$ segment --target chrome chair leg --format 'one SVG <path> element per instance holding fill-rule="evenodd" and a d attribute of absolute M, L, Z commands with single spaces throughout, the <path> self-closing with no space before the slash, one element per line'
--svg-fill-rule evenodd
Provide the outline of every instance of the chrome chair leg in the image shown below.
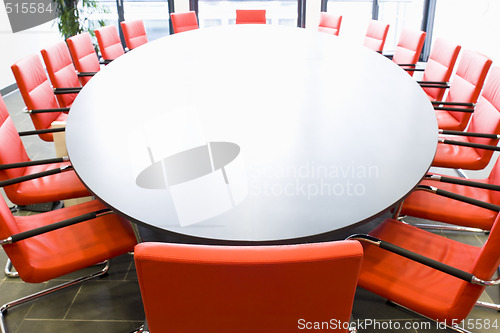
<path fill-rule="evenodd" d="M 15 278 L 19 277 L 18 273 L 13 266 L 11 260 L 9 259 L 7 259 L 7 261 L 4 272 L 6 277 L 11 278 Z"/>
<path fill-rule="evenodd" d="M 468 227 L 449 225 L 442 225 L 422 224 L 412 224 L 412 225 L 422 229 L 432 229 L 436 230 L 455 231 L 473 232 L 482 233 L 487 233 L 490 231 L 477 228 Z"/>
<path fill-rule="evenodd" d="M 476 306 L 492 309 L 499 311 L 500 311 L 500 305 L 498 304 L 486 302 L 481 301 L 477 301 L 476 304 Z"/>
<path fill-rule="evenodd" d="M 77 279 L 70 281 L 64 283 L 18 299 L 5 304 L 0 308 L 0 333 L 6 333 L 8 332 L 5 321 L 5 317 L 9 309 L 22 304 L 41 297 L 51 293 L 86 281 L 103 275 L 107 273 L 109 269 L 109 261 L 106 261 L 104 267 L 100 270 L 89 275 L 81 277 Z"/>

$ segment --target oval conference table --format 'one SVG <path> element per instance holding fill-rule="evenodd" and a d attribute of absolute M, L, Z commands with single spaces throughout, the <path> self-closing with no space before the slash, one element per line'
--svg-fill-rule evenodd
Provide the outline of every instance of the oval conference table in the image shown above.
<path fill-rule="evenodd" d="M 92 193 L 115 211 L 135 223 L 166 231 L 172 235 L 209 243 L 293 243 L 365 223 L 385 212 L 408 194 L 419 182 L 431 164 L 437 144 L 437 124 L 431 103 L 413 78 L 388 59 L 372 51 L 330 35 L 304 29 L 265 25 L 237 25 L 196 30 L 173 35 L 148 43 L 118 58 L 95 75 L 76 98 L 69 115 L 66 132 L 68 153 L 77 174 Z"/>

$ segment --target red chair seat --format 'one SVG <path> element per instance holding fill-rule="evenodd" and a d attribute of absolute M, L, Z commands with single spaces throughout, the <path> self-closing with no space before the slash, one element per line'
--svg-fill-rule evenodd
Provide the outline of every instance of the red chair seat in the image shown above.
<path fill-rule="evenodd" d="M 417 190 L 405 199 L 401 212 L 403 214 L 457 225 L 461 225 L 486 230 L 490 230 L 497 215 L 497 213 L 490 210 L 454 200 L 425 191 Z M 491 195 L 491 191 L 483 189 L 429 180 L 421 181 L 422 185 L 434 186 L 440 189 L 483 201 L 495 204 L 500 204 L 500 202 L 495 202 Z M 481 182 L 487 183 L 485 180 Z"/>
<path fill-rule="evenodd" d="M 435 320 L 458 323 L 467 316 L 485 287 L 474 285 L 374 246 L 364 244 L 364 258 L 358 285 L 373 292 Z M 369 234 L 383 240 L 471 273 L 482 249 L 433 234 L 398 221 L 388 219 Z M 491 267 L 492 274 L 496 267 Z M 490 277 L 480 277 L 489 280 Z"/>
<path fill-rule="evenodd" d="M 459 168 L 474 170 L 479 170 L 485 168 L 489 162 L 489 160 L 482 160 L 480 155 L 476 149 L 472 148 L 453 145 L 438 143 L 435 157 L 431 165 L 438 167 Z M 455 141 L 461 141 L 468 142 L 468 138 L 458 137 L 449 138 Z"/>
<path fill-rule="evenodd" d="M 4 245 L 4 249 L 11 260 L 23 281 L 33 283 L 43 282 L 95 264 L 124 253 L 131 251 L 136 243 L 133 231 L 128 222 L 115 215 L 106 215 L 101 217 L 30 238 L 14 244 Z M 51 223 L 84 214 L 88 212 L 105 208 L 102 204 L 95 200 L 86 203 L 57 210 L 32 216 L 12 216 L 4 201 L 0 202 L 0 210 L 4 218 L 10 214 L 11 220 L 6 223 L 16 223 L 19 228 L 18 232 L 22 232 Z M 8 237 L 8 232 L 2 224 L 0 231 L 3 237 Z"/>
<path fill-rule="evenodd" d="M 439 110 L 435 111 L 437 120 L 438 121 L 438 125 L 440 129 L 454 130 L 461 131 L 464 129 L 463 122 L 454 117 L 452 112 L 444 111 L 437 111 Z"/>

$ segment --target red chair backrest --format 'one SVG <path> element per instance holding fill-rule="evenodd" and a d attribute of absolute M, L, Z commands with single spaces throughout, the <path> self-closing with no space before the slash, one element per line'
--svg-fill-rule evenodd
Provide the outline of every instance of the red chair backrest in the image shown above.
<path fill-rule="evenodd" d="M 388 32 L 389 28 L 389 24 L 385 24 L 377 20 L 370 20 L 366 33 L 363 45 L 373 50 L 378 52 L 382 52 L 384 47 Z"/>
<path fill-rule="evenodd" d="M 125 53 L 119 36 L 118 31 L 114 25 L 110 25 L 95 30 L 96 37 L 102 57 L 106 60 L 113 60 L 117 58 Z"/>
<path fill-rule="evenodd" d="M 141 20 L 135 20 L 133 21 L 123 21 L 120 23 L 123 33 L 127 48 L 131 50 L 140 46 L 148 42 L 148 41 L 143 21 Z"/>
<path fill-rule="evenodd" d="M 449 91 L 446 97 L 446 102 L 452 102 L 475 103 L 477 102 L 489 70 L 492 64 L 492 60 L 485 56 L 478 53 L 467 50 L 462 52 L 462 53 L 456 72 L 451 82 Z M 462 129 L 465 129 L 472 115 L 471 113 L 457 112 L 450 112 L 450 114 L 462 124 Z"/>
<path fill-rule="evenodd" d="M 471 118 L 467 132 L 472 132 L 498 134 L 500 135 L 500 67 L 493 67 L 491 70 L 485 83 L 481 94 L 476 105 L 475 110 Z M 496 145 L 499 140 L 497 139 L 475 138 L 470 138 L 470 141 L 476 143 L 481 144 Z M 490 150 L 477 149 L 477 153 L 483 158 L 489 160 L 494 152 Z"/>
<path fill-rule="evenodd" d="M 34 54 L 24 58 L 12 65 L 11 68 L 26 106 L 30 110 L 41 109 L 60 108 L 53 91 L 52 87 L 47 78 L 46 73 L 39 56 Z M 47 113 L 31 114 L 32 121 L 36 129 L 45 129 L 50 128 L 51 124 L 60 114 L 60 111 Z M 40 134 L 41 138 L 46 141 L 53 141 L 52 133 Z"/>
<path fill-rule="evenodd" d="M 75 66 L 78 72 L 98 72 L 100 69 L 99 59 L 98 58 L 91 40 L 89 32 L 85 32 L 71 37 L 67 39 L 67 43 Z M 92 77 L 79 77 L 82 86 L 86 84 Z"/>
<path fill-rule="evenodd" d="M 81 87 L 73 62 L 66 43 L 63 40 L 47 48 L 41 50 L 42 57 L 44 61 L 51 83 L 54 88 L 60 88 Z M 77 94 L 61 94 L 56 96 L 60 106 L 63 107 L 70 107 L 72 104 Z"/>
<path fill-rule="evenodd" d="M 30 160 L 26 152 L 23 144 L 18 134 L 14 124 L 9 114 L 5 104 L 1 96 L 0 97 L 0 141 L 2 144 L 0 147 L 0 164 L 5 164 L 21 162 L 25 162 Z M 21 176 L 24 174 L 25 168 L 12 168 L 14 169 L 0 170 L 0 180 L 5 180 Z M 18 184 L 14 185 L 7 186 L 3 188 L 9 197 L 9 191 L 16 191 Z"/>
<path fill-rule="evenodd" d="M 266 10 L 236 10 L 236 24 L 266 24 Z"/>
<path fill-rule="evenodd" d="M 329 13 L 325 12 L 321 12 L 320 15 L 320 20 L 318 28 L 318 31 L 329 33 L 335 35 L 339 36 L 340 25 L 341 27 L 342 16 Z"/>
<path fill-rule="evenodd" d="M 404 29 L 402 31 L 392 59 L 395 63 L 400 64 L 415 64 L 418 62 L 422 49 L 423 45 L 425 41 L 426 33 L 422 31 L 415 31 Z M 412 71 L 407 72 L 411 75 L 413 75 Z"/>
<path fill-rule="evenodd" d="M 280 246 L 211 246 L 156 243 L 142 243 L 135 247 L 134 255 L 141 292 L 149 328 L 154 332 L 170 331 L 175 332 L 234 332 L 236 326 L 238 332 L 287 332 L 296 331 L 301 319 L 308 322 L 322 322 L 335 318 L 341 323 L 349 323 L 353 300 L 362 258 L 362 248 L 359 243 L 350 241 L 336 242 Z"/>
<path fill-rule="evenodd" d="M 432 81 L 447 82 L 449 81 L 459 54 L 461 46 L 442 39 L 436 39 L 430 53 L 422 78 L 423 81 Z M 443 99 L 446 89 L 433 88 L 425 87 L 424 90 L 431 100 L 438 101 L 444 100 Z"/>
<path fill-rule="evenodd" d="M 174 33 L 185 32 L 185 31 L 194 30 L 199 28 L 198 22 L 195 11 L 188 11 L 190 12 L 178 13 L 170 13 Z"/>

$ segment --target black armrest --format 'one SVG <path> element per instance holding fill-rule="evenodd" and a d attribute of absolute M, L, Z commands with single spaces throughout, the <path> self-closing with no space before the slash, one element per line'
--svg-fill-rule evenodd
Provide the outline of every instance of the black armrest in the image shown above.
<path fill-rule="evenodd" d="M 438 175 L 429 174 L 425 176 L 425 179 L 437 181 L 445 183 L 457 184 L 460 185 L 472 187 L 486 189 L 496 191 L 500 191 L 500 185 L 498 185 L 473 181 L 466 179 L 462 179 L 449 177 Z"/>
<path fill-rule="evenodd" d="M 431 102 L 433 105 L 437 105 L 454 106 L 460 106 L 471 107 L 475 107 L 476 104 L 474 103 L 455 102 L 437 101 L 433 101 Z"/>
<path fill-rule="evenodd" d="M 435 82 L 431 81 L 417 81 L 418 84 L 423 88 L 440 88 L 445 89 L 450 87 L 448 83 L 447 82 L 443 83 L 442 83 L 438 81 Z"/>
<path fill-rule="evenodd" d="M 41 172 L 19 177 L 14 178 L 2 181 L 0 181 L 0 187 L 3 187 L 19 183 L 26 181 L 43 177 L 60 173 L 66 171 L 72 170 L 74 168 L 70 165 L 60 168 L 53 169 Z"/>
<path fill-rule="evenodd" d="M 70 108 L 50 108 L 48 109 L 43 109 L 27 110 L 28 113 L 36 114 L 38 113 L 42 113 L 59 112 L 69 112 L 70 110 Z"/>
<path fill-rule="evenodd" d="M 477 144 L 475 143 L 458 141 L 445 139 L 443 138 L 439 138 L 438 141 L 445 144 L 449 144 L 453 145 L 469 147 L 474 148 L 489 150 L 496 151 L 500 151 L 500 147 L 482 144 Z"/>
<path fill-rule="evenodd" d="M 59 163 L 69 161 L 69 157 L 58 157 L 60 158 L 55 158 L 39 160 L 23 162 L 4 164 L 0 165 L 0 170 L 3 170 L 17 168 L 32 166 L 37 165 L 42 165 L 46 164 Z"/>
<path fill-rule="evenodd" d="M 0 241 L 0 245 L 6 244 L 10 244 L 16 242 L 48 232 L 59 229 L 96 218 L 106 214 L 110 214 L 110 209 L 103 209 L 97 211 L 88 213 L 83 215 L 68 219 L 44 226 L 16 234 L 11 236 L 6 239 Z"/>
<path fill-rule="evenodd" d="M 65 131 L 65 127 L 61 127 L 57 128 L 45 129 L 37 130 L 23 131 L 18 133 L 20 137 L 21 136 L 36 135 L 50 133 L 61 132 Z"/>
<path fill-rule="evenodd" d="M 404 67 L 416 67 L 416 64 L 398 64 L 399 66 Z"/>
<path fill-rule="evenodd" d="M 414 71 L 412 72 L 417 71 L 423 71 L 421 72 L 425 71 L 425 68 L 405 68 L 406 71 Z"/>
<path fill-rule="evenodd" d="M 70 87 L 68 88 L 54 88 L 54 92 L 56 95 L 59 94 L 71 94 L 78 93 L 81 91 L 82 87 Z"/>
<path fill-rule="evenodd" d="M 79 72 L 77 75 L 80 77 L 93 76 L 98 72 Z"/>
<path fill-rule="evenodd" d="M 440 271 L 471 283 L 475 283 L 476 279 L 473 274 L 464 271 L 419 254 L 400 247 L 391 243 L 379 239 L 370 235 L 356 234 L 348 237 L 347 239 L 351 239 L 369 243 L 383 249 L 409 259 Z"/>
<path fill-rule="evenodd" d="M 438 134 L 453 135 L 471 137 L 487 138 L 492 139 L 500 139 L 500 135 L 494 134 L 483 133 L 467 132 L 458 131 L 450 130 L 444 130 L 440 129 Z"/>
<path fill-rule="evenodd" d="M 106 65 L 112 62 L 114 60 L 112 59 L 101 59 L 100 62 L 100 64 Z"/>

